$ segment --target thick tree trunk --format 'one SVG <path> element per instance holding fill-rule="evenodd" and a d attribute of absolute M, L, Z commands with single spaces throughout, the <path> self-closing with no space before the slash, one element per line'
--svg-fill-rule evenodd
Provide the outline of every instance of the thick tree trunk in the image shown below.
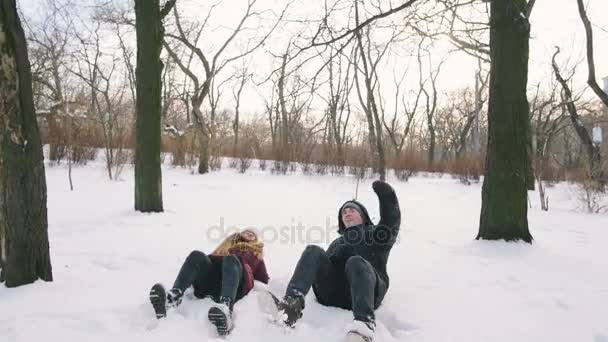
<path fill-rule="evenodd" d="M 161 144 L 161 80 L 162 64 L 160 58 L 163 37 L 162 20 L 159 7 L 159 0 L 135 0 L 137 46 L 137 65 L 136 74 L 137 94 L 136 105 L 137 109 L 136 128 L 135 177 L 135 210 L 143 212 L 163 212 L 162 193 L 162 182 L 160 152 Z"/>
<path fill-rule="evenodd" d="M 526 94 L 529 52 L 529 24 L 518 9 L 524 9 L 526 4 L 524 0 L 494 0 L 491 4 L 490 35 L 491 61 L 488 119 L 488 140 L 485 176 L 482 191 L 482 204 L 478 239 L 499 240 L 497 239 L 533 241 L 528 228 L 527 213 L 527 188 L 529 164 L 529 109 Z"/>
<path fill-rule="evenodd" d="M 6 282 L 6 287 L 14 287 L 34 282 L 38 279 L 52 282 L 52 270 L 49 252 L 46 185 L 43 155 L 33 102 L 31 73 L 24 34 L 16 9 L 15 0 L 2 0 L 0 4 L 0 254 L 1 280 Z"/>

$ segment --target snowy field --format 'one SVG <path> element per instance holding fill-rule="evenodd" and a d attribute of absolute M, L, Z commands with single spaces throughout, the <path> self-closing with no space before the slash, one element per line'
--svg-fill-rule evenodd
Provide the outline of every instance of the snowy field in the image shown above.
<path fill-rule="evenodd" d="M 158 280 L 170 287 L 184 258 L 193 249 L 211 252 L 221 235 L 233 226 L 244 228 L 252 226 L 261 230 L 266 242 L 266 260 L 271 278 L 270 288 L 282 295 L 299 255 L 308 242 L 326 246 L 335 236 L 338 206 L 355 195 L 356 181 L 351 177 L 288 175 L 279 177 L 252 167 L 244 176 L 228 168 L 205 176 L 193 175 L 186 169 L 165 167 L 163 171 L 164 214 L 143 214 L 133 212 L 133 169 L 125 169 L 122 181 L 108 181 L 102 164 L 93 163 L 73 170 L 75 191 L 69 192 L 66 166 L 47 166 L 49 230 L 54 283 L 39 282 L 11 290 L 0 285 L 0 342 L 71 341 L 131 342 L 142 341 L 199 341 L 220 340 L 206 318 L 211 301 L 187 299 L 162 322 L 156 322 L 148 297 L 149 288 Z M 479 221 L 481 183 L 466 187 L 450 177 L 414 177 L 407 184 L 389 178 L 400 200 L 403 217 L 399 243 L 393 248 L 388 267 L 392 285 L 378 314 L 377 342 L 408 341 L 581 341 L 608 342 L 608 215 L 590 215 L 574 211 L 578 206 L 572 186 L 563 183 L 548 189 L 551 211 L 541 212 L 537 193 L 531 192 L 530 227 L 535 244 L 474 241 Z M 303 318 L 295 330 L 287 332 L 267 322 L 258 311 L 255 291 L 235 305 L 235 330 L 225 340 L 237 342 L 270 341 L 340 341 L 352 316 L 348 311 L 320 306 L 310 292 Z M 377 201 L 369 178 L 359 185 L 359 198 L 367 207 L 375 222 L 378 218 Z"/>

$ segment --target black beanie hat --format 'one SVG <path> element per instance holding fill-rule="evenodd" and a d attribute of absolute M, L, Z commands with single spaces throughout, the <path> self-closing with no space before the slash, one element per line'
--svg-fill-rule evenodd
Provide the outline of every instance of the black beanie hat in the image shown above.
<path fill-rule="evenodd" d="M 345 208 L 352 208 L 356 210 L 360 213 L 363 220 L 363 224 L 368 225 L 373 225 L 373 222 L 372 222 L 365 206 L 359 202 L 355 200 L 351 200 L 344 203 L 340 208 L 338 214 L 338 222 L 339 224 L 338 231 L 341 235 L 346 228 L 342 219 L 342 210 Z"/>

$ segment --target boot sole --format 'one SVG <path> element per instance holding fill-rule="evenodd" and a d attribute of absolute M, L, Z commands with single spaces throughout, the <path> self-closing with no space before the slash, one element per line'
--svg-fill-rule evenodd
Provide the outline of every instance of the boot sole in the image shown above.
<path fill-rule="evenodd" d="M 152 288 L 150 292 L 149 298 L 155 312 L 157 320 L 166 317 L 167 313 L 166 304 L 166 292 L 164 288 L 161 284 L 155 284 Z"/>
<path fill-rule="evenodd" d="M 218 308 L 214 307 L 210 307 L 208 314 L 208 320 L 216 327 L 217 331 L 220 336 L 224 336 L 228 334 L 230 330 L 228 326 L 228 320 L 224 312 Z"/>

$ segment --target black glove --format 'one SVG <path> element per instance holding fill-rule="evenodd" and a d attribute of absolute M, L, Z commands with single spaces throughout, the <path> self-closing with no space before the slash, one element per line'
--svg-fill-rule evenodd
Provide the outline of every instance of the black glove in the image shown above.
<path fill-rule="evenodd" d="M 372 183 L 372 187 L 374 191 L 378 196 L 382 196 L 394 192 L 393 188 L 387 183 L 379 180 L 377 180 Z"/>

